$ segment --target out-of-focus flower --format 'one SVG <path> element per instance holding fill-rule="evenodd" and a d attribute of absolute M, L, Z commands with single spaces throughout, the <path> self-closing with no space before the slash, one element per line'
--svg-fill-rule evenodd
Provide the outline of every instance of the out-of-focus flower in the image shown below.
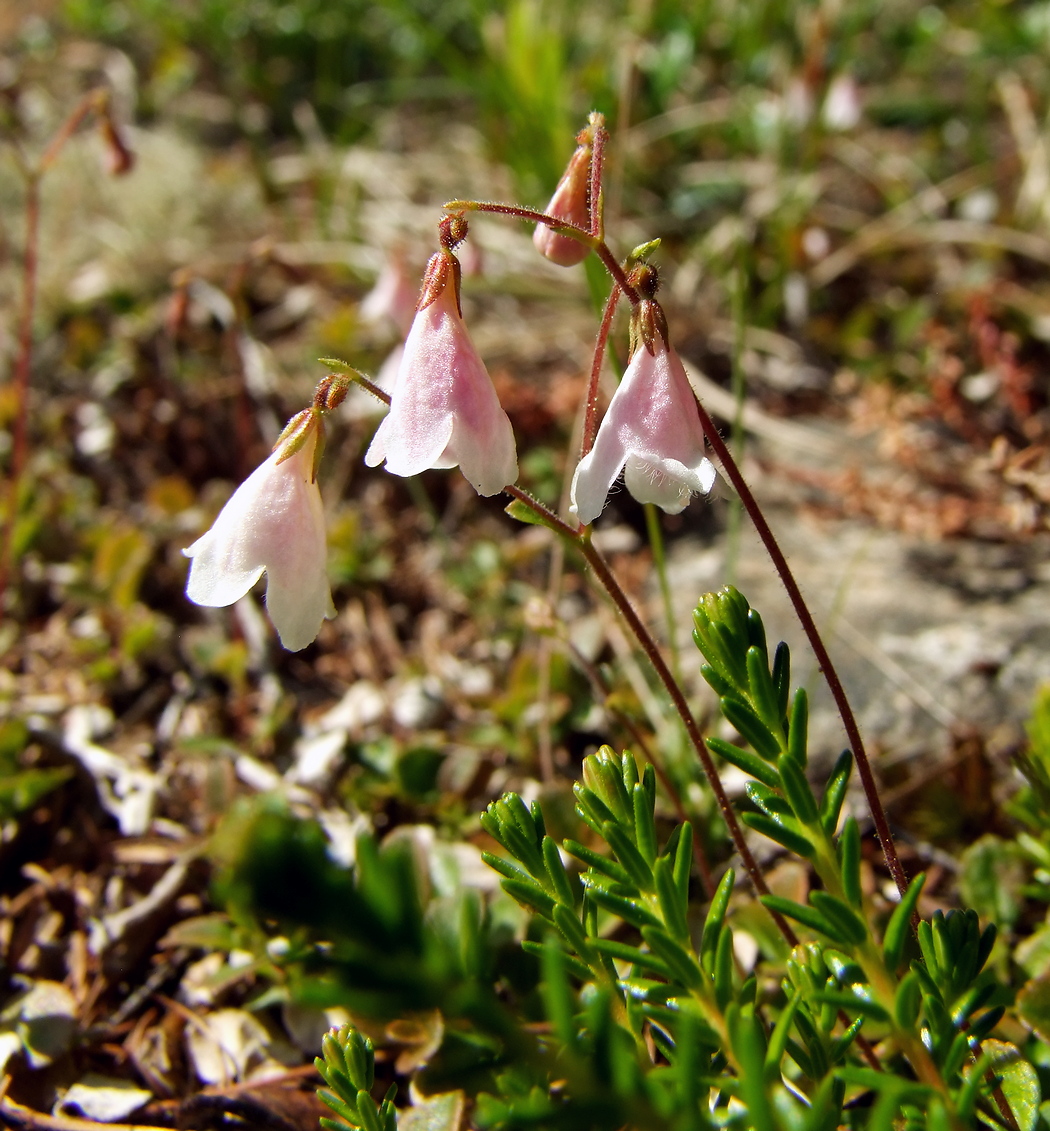
<path fill-rule="evenodd" d="M 603 129 L 601 115 L 592 115 L 589 125 L 577 136 L 577 147 L 545 211 L 550 215 L 590 232 L 591 228 L 591 206 L 590 194 L 591 168 L 596 132 Z M 534 244 L 541 254 L 556 264 L 568 267 L 583 262 L 591 248 L 584 242 L 553 230 L 545 224 L 538 224 L 534 233 Z"/>
<path fill-rule="evenodd" d="M 323 511 L 315 470 L 321 428 L 320 413 L 315 406 L 292 419 L 270 457 L 237 489 L 206 533 L 183 552 L 192 560 L 187 585 L 187 596 L 197 604 L 212 607 L 228 606 L 243 597 L 265 572 L 267 576 L 266 607 L 283 646 L 291 651 L 301 650 L 314 640 L 324 619 L 335 616 L 326 570 L 326 537 Z"/>
<path fill-rule="evenodd" d="M 449 468 L 457 466 L 480 495 L 494 495 L 517 479 L 516 447 L 510 421 L 500 404 L 495 389 L 462 321 L 458 298 L 459 264 L 450 249 L 457 239 L 430 259 L 417 309 L 394 384 L 390 412 L 381 423 L 366 454 L 365 463 L 372 467 L 384 462 L 388 471 L 399 476 L 412 476 L 431 468 Z"/>
<path fill-rule="evenodd" d="M 627 369 L 599 429 L 593 447 L 579 463 L 571 487 L 571 510 L 584 525 L 593 522 L 603 510 L 610 487 L 623 471 L 627 489 L 638 502 L 653 503 L 672 515 L 684 510 L 693 493 L 708 493 L 715 480 L 715 468 L 704 455 L 705 438 L 694 396 L 680 359 L 668 344 L 662 313 L 656 303 L 646 299 L 641 305 L 635 349 Z"/>
<path fill-rule="evenodd" d="M 829 130 L 838 131 L 850 131 L 860 122 L 862 111 L 860 90 L 854 77 L 847 73 L 841 73 L 831 81 L 822 108 L 822 121 Z"/>
<path fill-rule="evenodd" d="M 388 324 L 401 335 L 405 334 L 409 328 L 415 311 L 416 295 L 415 286 L 405 269 L 404 255 L 396 250 L 387 259 L 372 289 L 361 301 L 358 312 L 361 321 L 371 325 Z"/>

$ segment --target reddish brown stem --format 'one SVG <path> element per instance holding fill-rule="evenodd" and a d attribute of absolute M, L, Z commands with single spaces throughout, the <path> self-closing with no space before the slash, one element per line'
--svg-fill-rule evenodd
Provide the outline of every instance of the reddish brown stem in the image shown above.
<path fill-rule="evenodd" d="M 18 347 L 14 372 L 15 409 L 2 544 L 0 548 L 0 610 L 3 609 L 12 563 L 14 537 L 18 514 L 18 499 L 28 451 L 28 409 L 38 264 L 40 207 L 40 174 L 31 170 L 27 177 L 26 230 L 22 269 L 23 287 L 19 316 Z"/>
<path fill-rule="evenodd" d="M 644 624 L 605 561 L 590 539 L 566 523 L 537 500 L 515 486 L 507 486 L 506 491 L 541 517 L 544 523 L 569 540 L 580 551 L 632 632 L 670 698 L 709 781 L 728 831 L 756 892 L 761 895 L 769 894 L 769 889 L 749 847 L 721 781 L 713 760 L 681 689 L 665 661 L 655 640 Z M 781 933 L 790 946 L 797 946 L 798 938 L 786 920 L 777 911 L 769 911 Z"/>
<path fill-rule="evenodd" d="M 698 402 L 701 422 L 709 442 L 750 517 L 783 583 L 798 619 L 809 641 L 842 720 L 855 760 L 887 866 L 898 889 L 903 896 L 908 886 L 908 879 L 899 858 L 858 725 L 838 674 L 787 561 L 752 492 L 706 409 Z"/>
<path fill-rule="evenodd" d="M 597 414 L 599 382 L 612 321 L 620 297 L 622 293 L 618 285 L 614 284 L 605 306 L 596 342 L 588 385 L 584 420 L 581 439 L 580 459 L 586 456 L 593 446 L 597 430 Z"/>
<path fill-rule="evenodd" d="M 457 200 L 448 202 L 443 207 L 449 211 L 474 211 L 511 216 L 523 220 L 544 224 L 559 233 L 577 238 L 595 251 L 623 293 L 634 304 L 641 300 L 635 289 L 628 281 L 625 272 L 604 241 L 594 242 L 595 237 L 583 229 L 547 213 L 507 203 Z"/>

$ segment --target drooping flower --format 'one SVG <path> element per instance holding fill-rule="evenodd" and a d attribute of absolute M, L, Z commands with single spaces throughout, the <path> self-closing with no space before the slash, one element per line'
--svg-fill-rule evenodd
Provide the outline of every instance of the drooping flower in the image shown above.
<path fill-rule="evenodd" d="M 709 493 L 715 478 L 715 468 L 705 456 L 705 438 L 696 403 L 681 360 L 667 342 L 662 314 L 656 302 L 645 300 L 641 305 L 636 348 L 599 429 L 592 449 L 578 464 L 571 487 L 571 510 L 584 525 L 593 522 L 604 508 L 609 489 L 623 471 L 627 489 L 638 502 L 655 504 L 669 514 L 681 513 L 694 493 Z"/>
<path fill-rule="evenodd" d="M 490 377 L 471 340 L 462 319 L 458 300 L 459 266 L 448 245 L 430 260 L 413 324 L 409 332 L 391 396 L 391 409 L 380 425 L 364 458 L 368 467 L 384 463 L 390 473 L 407 477 L 432 468 L 458 467 L 480 495 L 494 495 L 517 479 L 516 449 L 511 424 L 498 399 Z"/>
<path fill-rule="evenodd" d="M 183 553 L 192 560 L 186 589 L 189 599 L 202 606 L 221 607 L 233 604 L 247 593 L 265 571 L 267 577 L 266 608 L 285 649 L 299 651 L 314 640 L 324 619 L 335 616 L 326 570 L 327 545 L 321 497 L 314 472 L 321 426 L 319 411 L 310 408 L 292 420 L 268 459 L 239 487 L 220 512 L 210 529 Z"/>

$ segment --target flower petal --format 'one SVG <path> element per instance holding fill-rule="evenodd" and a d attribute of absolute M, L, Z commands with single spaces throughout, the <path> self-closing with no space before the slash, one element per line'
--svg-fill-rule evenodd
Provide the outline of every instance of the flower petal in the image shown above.
<path fill-rule="evenodd" d="M 199 605 L 220 606 L 231 604 L 244 595 L 265 571 L 267 575 L 267 607 L 284 647 L 299 651 L 315 638 L 324 618 L 335 615 L 326 574 L 326 541 L 323 509 L 313 469 L 317 433 L 289 458 L 279 461 L 279 453 L 272 454 L 235 492 L 209 531 L 184 552 L 192 559 L 186 594 Z"/>

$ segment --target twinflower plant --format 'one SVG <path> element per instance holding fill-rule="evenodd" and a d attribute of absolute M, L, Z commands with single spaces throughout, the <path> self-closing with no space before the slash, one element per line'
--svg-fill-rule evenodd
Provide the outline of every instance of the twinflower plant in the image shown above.
<path fill-rule="evenodd" d="M 772 532 L 718 429 L 692 390 L 659 303 L 650 243 L 619 260 L 603 236 L 601 181 L 605 131 L 593 114 L 546 213 L 504 203 L 457 200 L 446 206 L 393 389 L 388 396 L 343 361 L 319 386 L 313 405 L 291 421 L 268 461 L 238 490 L 207 534 L 191 547 L 190 597 L 202 603 L 229 604 L 267 572 L 269 612 L 286 647 L 308 644 L 332 608 L 324 567 L 324 533 L 316 477 L 325 417 L 356 380 L 389 405 L 364 459 L 400 477 L 456 466 L 480 495 L 509 494 L 509 516 L 551 530 L 584 564 L 631 631 L 704 773 L 753 900 L 746 900 L 762 950 L 754 970 L 733 937 L 736 872 L 726 859 L 717 877 L 656 749 L 637 733 L 638 752 L 589 754 L 575 788 L 576 834 L 556 841 L 540 805 L 507 792 L 478 818 L 491 850 L 484 857 L 528 918 L 520 948 L 533 958 L 532 977 L 501 971 L 502 933 L 476 890 L 429 903 L 414 876 L 407 841 L 360 839 L 352 871 L 331 861 L 320 835 L 279 806 L 245 810 L 230 822 L 221 856 L 232 907 L 299 940 L 281 972 L 284 987 L 314 1004 L 340 1002 L 365 1025 L 428 1009 L 442 1021 L 428 1064 L 413 1077 L 410 1095 L 453 1094 L 454 1116 L 433 1125 L 460 1127 L 464 1110 L 478 1128 L 667 1128 L 754 1131 L 949 1131 L 983 1125 L 1034 1131 L 1039 1100 L 1035 1069 L 1021 1058 L 1018 1028 L 999 1027 L 1011 1002 L 991 960 L 996 931 L 967 910 L 921 918 L 924 876 L 907 877 L 898 857 L 855 717 L 827 649 Z M 581 439 L 566 514 L 550 509 L 518 486 L 514 431 L 462 320 L 456 252 L 473 211 L 535 223 L 539 251 L 564 266 L 594 253 L 612 276 L 583 405 Z M 591 530 L 620 474 L 634 497 L 675 515 L 714 485 L 717 467 L 754 522 L 793 603 L 840 713 L 849 745 L 822 784 L 811 780 L 807 692 L 792 686 L 788 646 L 769 648 L 761 616 L 730 586 L 701 596 L 694 614 L 694 638 L 725 725 L 722 736 L 708 736 L 654 634 L 595 544 Z M 319 1062 L 328 1131 L 395 1131 L 399 1115 L 393 1083 L 376 1099 L 374 1045 L 352 1025 L 328 1036 Z M 631 304 L 630 363 L 601 420 L 598 383 L 619 302 Z M 875 897 L 864 858 L 862 825 L 847 796 L 856 770 L 896 893 Z M 806 878 L 792 898 L 771 890 L 760 857 L 788 853 Z M 744 799 L 731 799 L 719 773 L 726 763 L 745 778 Z M 681 818 L 668 836 L 659 821 L 660 785 Z"/>

